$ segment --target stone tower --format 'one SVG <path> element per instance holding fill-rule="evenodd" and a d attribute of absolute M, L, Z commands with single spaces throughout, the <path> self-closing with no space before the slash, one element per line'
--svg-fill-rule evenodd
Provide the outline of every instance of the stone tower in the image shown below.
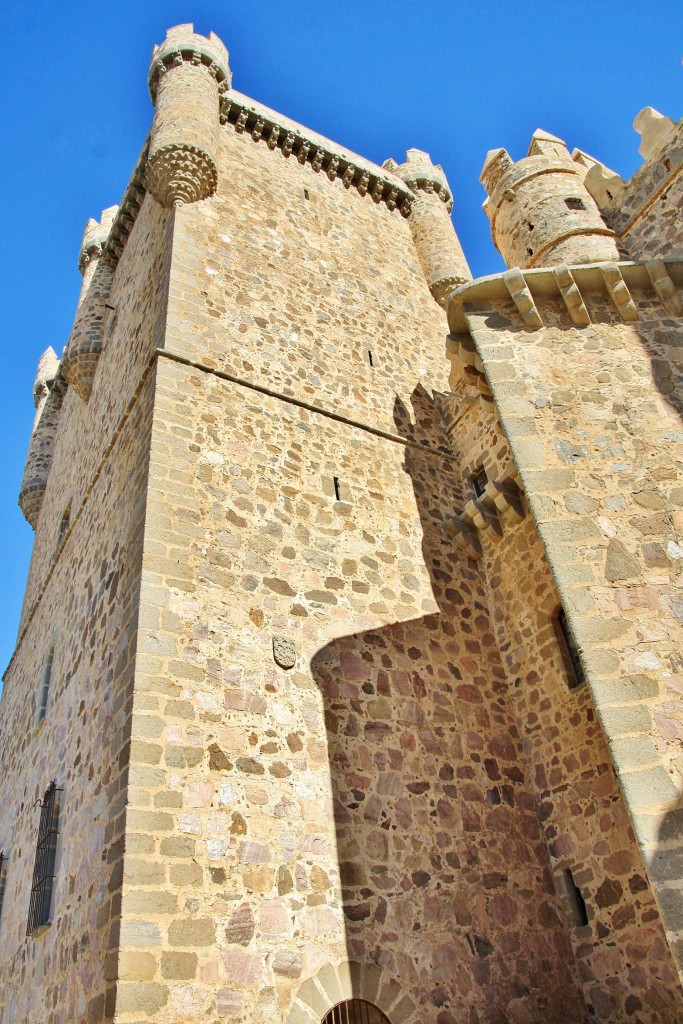
<path fill-rule="evenodd" d="M 75 323 L 61 360 L 48 348 L 35 377 L 36 414 L 19 501 L 36 538 L 16 650 L 6 673 L 1 709 L 0 1024 L 185 1024 L 458 1024 L 614 1021 L 667 1024 L 683 1018 L 681 927 L 680 598 L 676 598 L 683 492 L 673 457 L 680 440 L 680 186 L 680 127 L 648 109 L 638 117 L 645 163 L 629 183 L 546 133 L 535 133 L 529 156 L 515 164 L 502 149 L 488 156 L 483 174 L 494 238 L 509 268 L 473 282 L 450 218 L 452 194 L 442 170 L 419 150 L 378 166 L 235 91 L 224 44 L 181 25 L 154 52 L 148 81 L 155 106 L 152 128 L 120 204 L 87 224 L 79 262 L 84 278 Z"/>

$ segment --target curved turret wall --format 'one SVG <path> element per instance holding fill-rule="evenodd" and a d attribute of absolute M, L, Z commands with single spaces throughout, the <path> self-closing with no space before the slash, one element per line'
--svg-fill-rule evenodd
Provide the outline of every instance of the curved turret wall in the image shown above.
<path fill-rule="evenodd" d="M 147 168 L 147 188 L 164 207 L 181 206 L 213 195 L 217 186 L 217 157 L 219 133 L 219 93 L 230 86 L 230 75 L 227 50 L 213 33 L 207 38 L 193 33 L 193 25 L 181 25 L 169 30 L 165 42 L 154 50 L 149 76 L 149 89 L 156 108 L 150 139 L 149 161 Z"/>
<path fill-rule="evenodd" d="M 494 242 L 509 267 L 527 268 L 617 261 L 621 258 L 614 231 L 607 227 L 594 200 L 584 185 L 582 169 L 571 158 L 563 142 L 540 132 L 535 132 L 527 157 L 514 163 L 504 149 L 493 151 L 487 156 L 481 178 L 489 197 L 484 207 L 489 218 Z"/>
<path fill-rule="evenodd" d="M 55 437 L 66 383 L 60 373 L 60 363 L 54 351 L 50 346 L 40 358 L 33 390 L 36 412 L 18 501 L 23 513 L 30 525 L 35 529 L 42 505 L 52 461 Z"/>
<path fill-rule="evenodd" d="M 118 207 L 114 206 L 103 211 L 101 222 L 90 219 L 85 228 L 79 258 L 79 266 L 83 279 L 74 326 L 62 362 L 62 372 L 67 381 L 85 402 L 89 399 L 104 340 L 104 333 L 108 314 L 107 303 L 110 293 L 114 270 L 102 257 L 105 244 Z"/>
<path fill-rule="evenodd" d="M 396 166 L 393 161 L 387 161 L 384 166 L 407 184 L 415 196 L 411 209 L 409 220 L 411 231 L 425 278 L 435 300 L 443 306 L 448 295 L 458 286 L 473 279 L 461 245 L 451 220 L 452 196 L 448 183 L 440 166 L 433 165 L 427 153 L 412 149 L 407 152 L 406 162 Z"/>

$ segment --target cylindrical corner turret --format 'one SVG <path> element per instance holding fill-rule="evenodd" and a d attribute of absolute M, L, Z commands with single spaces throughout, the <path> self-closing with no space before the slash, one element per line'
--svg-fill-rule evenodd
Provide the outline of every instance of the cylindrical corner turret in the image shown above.
<path fill-rule="evenodd" d="M 527 157 L 515 163 L 504 149 L 493 150 L 487 155 L 480 179 L 490 197 L 483 206 L 490 220 L 493 240 L 509 267 L 528 268 L 618 261 L 621 257 L 614 232 L 607 227 L 594 200 L 584 185 L 582 168 L 572 159 L 563 141 L 539 130 L 534 133 Z"/>
<path fill-rule="evenodd" d="M 194 33 L 192 24 L 177 26 L 169 30 L 164 43 L 153 51 L 149 75 L 150 93 L 156 108 L 150 139 L 149 158 L 147 168 L 147 188 L 164 207 L 171 208 L 212 196 L 217 188 L 217 156 L 219 137 L 219 94 L 229 88 L 231 81 L 227 50 L 219 38 L 212 32 L 208 38 Z"/>
<path fill-rule="evenodd" d="M 115 205 L 103 211 L 100 222 L 90 218 L 85 227 L 78 261 L 83 280 L 75 321 L 62 362 L 62 374 L 82 400 L 87 401 L 90 396 L 96 371 L 104 340 L 104 331 L 108 316 L 107 301 L 109 297 L 114 270 L 103 257 L 103 249 L 118 209 Z"/>
<path fill-rule="evenodd" d="M 432 163 L 429 154 L 416 149 L 407 150 L 405 163 L 398 165 L 391 159 L 383 165 L 407 184 L 415 196 L 409 218 L 409 223 L 424 275 L 432 295 L 440 305 L 445 306 L 447 297 L 457 286 L 473 279 L 451 219 L 452 194 L 442 168 Z"/>
<path fill-rule="evenodd" d="M 36 411 L 19 497 L 19 504 L 27 521 L 35 530 L 42 505 L 51 464 L 58 419 L 66 384 L 60 372 L 60 363 L 53 349 L 49 347 L 40 358 L 33 389 L 33 395 Z"/>

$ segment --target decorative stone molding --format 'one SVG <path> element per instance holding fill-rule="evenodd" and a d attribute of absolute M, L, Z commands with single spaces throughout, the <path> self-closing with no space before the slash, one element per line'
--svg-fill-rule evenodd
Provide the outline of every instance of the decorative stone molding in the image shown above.
<path fill-rule="evenodd" d="M 639 292 L 658 298 L 670 313 L 681 302 L 683 286 L 683 259 L 639 263 L 626 261 L 615 264 L 572 265 L 567 268 L 582 300 L 591 293 L 608 295 L 621 318 L 631 322 L 638 318 L 637 308 L 632 293 Z M 535 301 L 559 296 L 567 304 L 555 272 L 556 268 L 538 268 L 522 272 L 516 269 L 476 280 L 460 287 L 450 295 L 447 306 L 451 338 L 455 337 L 459 346 L 458 350 L 453 349 L 453 341 L 449 342 L 449 351 L 459 356 L 468 351 L 468 313 L 489 308 L 491 300 L 501 300 L 512 296 L 511 287 L 522 300 L 522 309 L 515 303 L 522 320 L 529 329 L 538 329 L 544 325 Z M 659 275 L 659 289 L 655 286 L 652 275 Z M 533 325 L 529 322 L 532 316 L 538 321 Z"/>
<path fill-rule="evenodd" d="M 408 217 L 415 198 L 413 191 L 398 177 L 388 172 L 386 164 L 381 168 L 354 154 L 336 147 L 334 143 L 310 131 L 232 89 L 221 94 L 220 107 L 220 120 L 222 125 L 233 128 L 238 134 L 249 134 L 256 143 L 265 138 L 268 149 L 279 149 L 284 157 L 295 156 L 299 163 L 309 165 L 316 174 L 323 170 L 331 182 L 341 179 L 344 187 L 356 189 L 362 197 L 369 192 L 374 202 L 385 204 L 390 211 L 398 208 L 402 216 Z M 435 179 L 430 183 L 444 193 L 444 203 L 452 202 L 452 197 L 441 181 Z M 423 184 L 426 190 L 430 182 L 424 176 Z"/>
<path fill-rule="evenodd" d="M 488 480 L 483 494 L 476 498 L 471 498 L 466 504 L 462 513 L 447 520 L 447 528 L 457 544 L 465 549 L 470 556 L 476 559 L 481 557 L 483 549 L 478 535 L 488 531 L 493 535 L 500 538 L 503 534 L 503 524 L 510 526 L 515 525 L 523 520 L 526 514 L 523 498 L 523 493 L 517 475 L 513 472 L 498 480 Z"/>
<path fill-rule="evenodd" d="M 64 377 L 83 401 L 87 402 L 90 397 L 99 360 L 103 347 L 101 338 L 91 338 L 78 345 L 69 348 L 65 353 L 62 361 Z"/>
<path fill-rule="evenodd" d="M 124 249 L 129 236 L 141 208 L 147 191 L 144 181 L 144 176 L 149 148 L 149 137 L 145 142 L 137 162 L 127 186 L 111 227 L 106 241 L 103 246 L 103 257 L 110 267 L 115 268 Z"/>
<path fill-rule="evenodd" d="M 208 38 L 195 34 L 190 24 L 177 26 L 169 30 L 163 44 L 154 50 L 148 78 L 151 96 L 156 108 L 150 138 L 149 157 L 146 172 L 147 187 L 161 205 L 170 208 L 198 201 L 214 194 L 217 186 L 217 159 L 220 94 L 228 89 L 231 83 L 227 49 L 213 32 Z M 244 130 L 246 118 L 236 126 L 238 131 Z"/>
<path fill-rule="evenodd" d="M 422 191 L 436 196 L 443 202 L 449 213 L 452 211 L 453 197 L 447 180 L 441 166 L 432 163 L 428 153 L 415 149 L 409 149 L 406 155 L 406 163 L 398 164 L 391 158 L 385 161 L 382 166 L 396 175 L 415 193 Z"/>
<path fill-rule="evenodd" d="M 185 62 L 197 67 L 201 66 L 205 67 L 218 84 L 220 90 L 224 91 L 230 88 L 232 78 L 229 66 L 229 56 L 225 46 L 218 36 L 211 32 L 207 38 L 194 32 L 192 23 L 173 27 L 168 30 L 164 43 L 154 48 L 148 76 L 148 85 L 152 100 L 155 104 L 160 78 L 170 70 Z"/>

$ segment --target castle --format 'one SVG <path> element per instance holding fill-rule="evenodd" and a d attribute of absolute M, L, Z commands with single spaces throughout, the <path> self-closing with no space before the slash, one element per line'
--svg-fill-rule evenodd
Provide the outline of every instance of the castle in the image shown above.
<path fill-rule="evenodd" d="M 683 247 L 681 223 L 683 128 L 647 107 L 636 120 L 644 163 L 629 182 L 546 132 L 535 132 L 526 158 L 490 151 L 482 172 L 493 238 L 509 270 L 473 282 L 451 220 L 452 192 L 442 169 L 419 150 L 377 166 L 233 90 L 225 45 L 181 24 L 154 51 L 148 81 L 155 109 L 151 130 L 121 202 L 86 225 L 79 261 L 84 280 L 73 329 L 61 360 L 49 349 L 40 361 L 34 391 L 36 414 L 19 502 L 36 535 L 19 633 L 0 704 L 0 1024 L 571 1024 L 594 1021 L 670 1024 L 683 1020 L 683 926 L 681 597 L 683 486 L 680 480 Z"/>

